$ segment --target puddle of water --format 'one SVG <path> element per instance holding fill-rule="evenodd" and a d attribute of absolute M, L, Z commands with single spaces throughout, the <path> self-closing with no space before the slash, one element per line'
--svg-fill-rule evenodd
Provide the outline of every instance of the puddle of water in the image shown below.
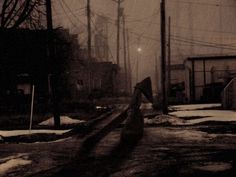
<path fill-rule="evenodd" d="M 207 163 L 205 164 L 192 166 L 193 169 L 204 171 L 215 172 L 220 172 L 224 171 L 229 170 L 233 167 L 232 166 L 230 163 L 218 162 L 209 162 L 211 163 Z"/>

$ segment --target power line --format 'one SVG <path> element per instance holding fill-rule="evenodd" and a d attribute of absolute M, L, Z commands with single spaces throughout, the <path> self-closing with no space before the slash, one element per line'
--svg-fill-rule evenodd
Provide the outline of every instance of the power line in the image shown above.
<path fill-rule="evenodd" d="M 216 48 L 230 50 L 236 50 L 236 48 L 232 48 L 220 46 L 220 44 L 214 43 L 212 43 L 204 41 L 199 42 L 197 39 L 197 41 L 193 40 L 189 41 L 191 40 L 189 40 L 178 38 L 171 37 L 172 40 L 177 41 L 184 43 L 192 44 L 192 46 L 196 46 L 207 47 Z M 152 40 L 158 42 L 160 42 L 160 40 L 149 36 L 143 36 L 141 37 L 147 39 Z M 134 32 L 130 32 L 130 33 L 135 35 L 137 36 L 141 35 L 139 34 Z M 232 47 L 234 47 L 233 45 Z"/>
<path fill-rule="evenodd" d="M 236 50 L 236 48 L 232 48 L 222 47 L 214 45 L 201 43 L 197 43 L 193 41 L 191 41 L 193 42 L 182 39 L 179 39 L 171 38 L 172 40 L 177 41 L 184 43 L 192 44 L 192 46 L 197 46 L 195 45 L 203 47 L 208 47 L 222 49 L 232 50 Z"/>
<path fill-rule="evenodd" d="M 64 12 L 66 16 L 71 23 L 75 28 L 78 28 L 77 24 L 74 23 L 66 11 L 62 3 L 60 2 L 62 1 L 58 1 L 60 6 Z"/>
<path fill-rule="evenodd" d="M 148 16 L 138 19 L 131 20 L 127 20 L 127 22 L 132 23 L 133 22 L 137 22 L 146 20 L 153 17 L 157 15 L 159 15 L 159 8 L 158 11 L 149 16 Z M 154 11 L 155 11 L 155 10 L 154 9 Z"/>
<path fill-rule="evenodd" d="M 212 3 L 200 2 L 184 1 L 180 0 L 171 0 L 173 4 L 174 3 L 179 3 L 188 4 L 192 4 L 206 6 L 206 5 L 209 6 L 220 7 L 218 6 L 225 7 L 231 7 L 235 8 L 236 6 L 234 5 L 230 5 L 216 4 Z"/>
<path fill-rule="evenodd" d="M 143 38 L 151 40 L 158 42 L 160 42 L 160 39 L 159 39 L 152 37 L 144 35 L 142 35 L 141 38 Z M 130 31 L 128 32 L 136 36 L 140 36 L 140 34 L 132 31 Z"/>
<path fill-rule="evenodd" d="M 172 35 L 171 36 L 174 40 L 176 38 L 177 39 L 181 39 L 192 42 L 199 43 L 207 44 L 212 45 L 221 46 L 225 47 L 223 46 L 230 47 L 236 47 L 236 46 L 226 44 L 212 43 L 214 42 L 203 41 L 195 39 L 191 39 L 180 36 Z"/>
<path fill-rule="evenodd" d="M 61 1 L 66 7 L 76 20 L 82 24 L 86 26 L 88 26 L 86 24 L 77 17 L 68 5 L 64 0 L 61 0 Z M 60 0 L 59 1 L 60 3 Z"/>
<path fill-rule="evenodd" d="M 66 15 L 63 13 L 56 13 L 58 14 L 54 15 L 54 18 L 58 18 L 63 17 Z M 78 16 L 84 16 L 85 12 L 83 11 L 80 13 L 75 15 Z M 70 13 L 70 15 L 71 15 L 71 14 Z"/>
<path fill-rule="evenodd" d="M 212 33 L 219 33 L 228 34 L 232 34 L 236 35 L 236 32 L 226 31 L 219 31 L 215 30 L 203 29 L 196 28 L 192 29 L 187 27 L 176 25 L 171 25 L 171 27 L 183 29 L 188 30 L 196 31 L 200 31 Z M 138 23 L 149 24 L 149 22 L 141 21 L 130 21 L 130 23 Z M 160 25 L 160 23 L 155 22 L 151 23 L 155 25 Z"/>

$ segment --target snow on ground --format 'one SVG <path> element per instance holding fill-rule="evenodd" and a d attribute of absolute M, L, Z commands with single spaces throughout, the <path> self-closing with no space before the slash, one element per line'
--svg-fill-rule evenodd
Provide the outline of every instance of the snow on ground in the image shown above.
<path fill-rule="evenodd" d="M 158 127 L 157 130 L 155 127 L 155 133 L 167 140 L 170 139 L 172 139 L 177 142 L 186 142 L 184 143 L 191 142 L 199 142 L 203 141 L 208 143 L 211 141 L 215 141 L 213 140 L 217 139 L 223 135 L 221 134 L 210 134 L 201 131 L 188 129 L 189 130 L 183 129 L 182 131 L 182 129 Z M 229 136 L 230 138 L 230 135 Z"/>
<path fill-rule="evenodd" d="M 140 107 L 140 109 L 153 109 L 152 104 L 150 103 L 142 103 Z"/>
<path fill-rule="evenodd" d="M 152 124 L 160 125 L 164 125 L 162 124 L 169 125 L 192 125 L 210 121 L 213 122 L 236 122 L 236 112 L 232 110 L 226 110 L 206 109 L 209 108 L 216 107 L 220 105 L 218 104 L 205 104 L 199 105 L 201 104 L 197 105 L 184 105 L 178 106 L 179 110 L 172 112 L 169 113 L 169 115 L 159 115 L 152 119 L 149 119 L 145 118 L 144 121 L 146 125 L 154 125 Z M 202 109 L 204 110 L 200 110 L 200 108 Z"/>
<path fill-rule="evenodd" d="M 205 132 L 193 130 L 173 130 L 175 131 L 170 131 L 165 133 L 168 134 L 173 137 L 180 139 L 184 139 L 186 141 L 196 141 L 209 140 L 213 138 L 215 138 L 218 136 L 214 134 L 209 134 Z"/>
<path fill-rule="evenodd" d="M 186 111 L 193 110 L 206 109 L 218 107 L 221 107 L 221 104 L 219 103 L 216 103 L 212 104 L 196 104 L 186 105 L 182 105 L 170 106 L 170 110 L 179 111 Z"/>
<path fill-rule="evenodd" d="M 181 125 L 185 123 L 187 121 L 177 118 L 179 117 L 176 117 L 168 115 L 160 115 L 156 116 L 157 117 L 151 119 L 145 118 L 144 117 L 144 121 L 145 125 L 154 125 L 152 124 L 159 125 L 167 124 L 170 125 Z"/>
<path fill-rule="evenodd" d="M 229 170 L 233 167 L 232 166 L 230 163 L 220 162 L 209 162 L 209 163 L 198 165 L 193 166 L 192 168 L 195 169 L 205 171 L 215 172 L 219 172 Z"/>
<path fill-rule="evenodd" d="M 192 111 L 181 111 L 171 112 L 170 115 L 175 116 L 179 118 L 189 118 L 193 117 L 193 118 L 194 119 L 186 120 L 185 120 L 181 122 L 177 125 L 185 124 L 183 125 L 191 125 L 203 122 L 209 121 L 213 121 L 228 122 L 236 121 L 236 113 L 235 111 L 227 110 L 194 110 Z M 194 117 L 201 117 L 197 119 L 194 118 Z"/>
<path fill-rule="evenodd" d="M 10 156 L 5 158 L 0 159 L 0 176 L 2 176 L 11 170 L 18 167 L 28 165 L 32 163 L 32 161 L 30 160 L 28 160 L 28 155 L 26 154 L 18 154 L 14 156 Z"/>
<path fill-rule="evenodd" d="M 62 125 L 78 124 L 79 123 L 85 122 L 86 121 L 82 120 L 73 119 L 67 116 L 62 116 L 60 117 L 61 125 Z M 48 119 L 47 120 L 40 123 L 39 125 L 50 126 L 54 126 L 54 118 L 52 117 Z"/>
<path fill-rule="evenodd" d="M 69 130 L 30 130 L 32 131 L 26 130 L 14 130 L 10 131 L 0 131 L 0 136 L 5 137 L 18 136 L 22 135 L 37 134 L 44 134 L 42 133 L 50 134 L 54 134 L 61 135 L 65 133 L 71 131 Z"/>

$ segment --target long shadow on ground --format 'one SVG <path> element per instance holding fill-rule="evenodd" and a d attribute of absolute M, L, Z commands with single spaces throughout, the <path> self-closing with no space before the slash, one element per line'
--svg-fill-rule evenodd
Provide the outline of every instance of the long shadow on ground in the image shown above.
<path fill-rule="evenodd" d="M 59 171 L 52 175 L 54 177 L 85 177 L 109 177 L 114 171 L 116 169 L 127 159 L 128 159 L 131 153 L 134 149 L 137 144 L 138 143 L 130 144 L 119 143 L 117 146 L 115 146 L 109 154 L 97 157 L 90 155 L 90 151 L 80 151 L 78 157 L 72 162 L 66 166 L 64 167 Z"/>

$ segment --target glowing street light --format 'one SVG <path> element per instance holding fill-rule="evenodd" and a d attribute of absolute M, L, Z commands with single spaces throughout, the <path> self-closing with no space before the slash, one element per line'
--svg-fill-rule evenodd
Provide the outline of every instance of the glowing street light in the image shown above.
<path fill-rule="evenodd" d="M 141 46 L 140 48 L 139 46 L 137 49 L 138 52 L 141 52 L 142 50 Z"/>

